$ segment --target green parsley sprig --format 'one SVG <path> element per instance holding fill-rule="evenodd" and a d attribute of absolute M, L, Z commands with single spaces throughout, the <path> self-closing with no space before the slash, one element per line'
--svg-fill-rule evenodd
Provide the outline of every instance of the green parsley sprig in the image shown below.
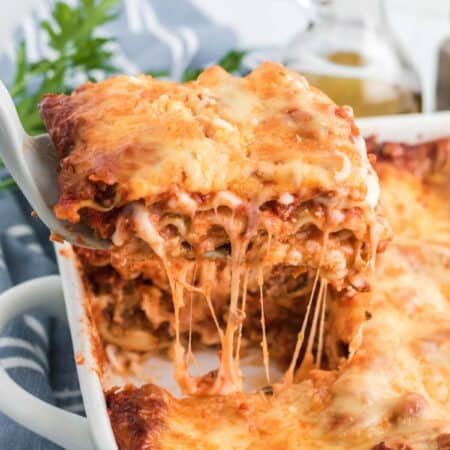
<path fill-rule="evenodd" d="M 26 60 L 26 42 L 22 40 L 18 49 L 15 76 L 10 90 L 16 105 L 20 117 L 27 132 L 31 134 L 37 134 L 45 131 L 36 106 L 44 93 L 64 93 L 69 92 L 75 87 L 71 84 L 78 79 L 94 79 L 96 70 L 108 73 L 116 72 L 116 68 L 111 63 L 112 53 L 105 48 L 109 43 L 114 42 L 113 38 L 96 35 L 98 27 L 113 20 L 117 17 L 117 10 L 118 0 L 80 0 L 78 4 L 73 7 L 62 1 L 57 1 L 51 14 L 53 21 L 43 21 L 40 26 L 46 34 L 48 45 L 56 56 L 52 58 L 44 58 L 32 63 Z"/>
<path fill-rule="evenodd" d="M 225 70 L 231 73 L 239 71 L 241 67 L 243 59 L 246 53 L 246 51 L 231 50 L 222 57 L 216 64 L 220 66 Z M 187 68 L 183 74 L 182 79 L 184 82 L 193 80 L 197 79 L 203 68 Z"/>
<path fill-rule="evenodd" d="M 224 55 L 216 64 L 220 66 L 225 70 L 231 73 L 237 72 L 241 69 L 242 61 L 245 55 L 246 55 L 246 51 L 231 50 Z M 200 74 L 204 69 L 204 68 L 187 68 L 183 73 L 181 78 L 183 82 L 191 81 L 197 79 Z M 170 72 L 167 70 L 161 70 L 157 71 L 147 71 L 146 73 L 156 78 L 166 78 L 170 76 Z"/>

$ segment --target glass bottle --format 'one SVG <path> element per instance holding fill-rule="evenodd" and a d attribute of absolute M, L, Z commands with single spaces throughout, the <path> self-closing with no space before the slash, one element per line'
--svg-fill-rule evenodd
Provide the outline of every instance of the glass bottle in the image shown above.
<path fill-rule="evenodd" d="M 437 83 L 436 102 L 437 110 L 450 110 L 450 36 L 444 40 L 440 46 L 439 51 L 438 60 L 437 79 Z M 449 22 L 449 29 L 450 27 L 450 20 Z"/>
<path fill-rule="evenodd" d="M 421 92 L 419 78 L 389 29 L 383 0 L 311 0 L 314 10 L 314 18 L 307 30 L 297 35 L 287 48 L 283 56 L 284 64 L 296 69 L 306 76 L 310 83 L 327 93 L 336 103 L 349 105 L 353 107 L 355 115 L 360 117 L 378 115 L 419 112 L 421 108 Z"/>

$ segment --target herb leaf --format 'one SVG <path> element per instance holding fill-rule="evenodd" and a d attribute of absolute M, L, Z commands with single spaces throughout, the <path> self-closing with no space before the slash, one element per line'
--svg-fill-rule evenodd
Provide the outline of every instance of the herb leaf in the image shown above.
<path fill-rule="evenodd" d="M 150 70 L 144 73 L 155 78 L 169 77 L 170 75 L 170 74 L 169 70 Z"/>
<path fill-rule="evenodd" d="M 49 92 L 58 93 L 70 92 L 80 79 L 95 79 L 95 72 L 100 71 L 110 73 L 116 70 L 112 63 L 112 53 L 106 49 L 107 44 L 113 42 L 114 38 L 97 36 L 99 26 L 111 21 L 117 17 L 116 5 L 120 4 L 118 0 L 79 0 L 78 5 L 72 6 L 63 1 L 58 0 L 55 4 L 51 14 L 54 21 L 41 21 L 41 28 L 46 34 L 47 41 L 55 56 L 48 59 L 44 58 L 32 63 L 28 62 L 26 58 L 26 44 L 23 40 L 18 47 L 15 78 L 10 89 L 23 124 L 28 133 L 33 134 L 44 132 L 44 127 L 39 117 L 37 105 L 42 95 Z"/>
<path fill-rule="evenodd" d="M 184 72 L 182 76 L 182 81 L 185 82 L 189 81 L 196 80 L 202 71 L 204 69 L 198 68 L 187 68 Z"/>
<path fill-rule="evenodd" d="M 0 180 L 0 192 L 8 190 L 10 190 L 16 186 L 16 185 L 13 179 L 12 178 L 8 178 L 4 180 Z"/>
<path fill-rule="evenodd" d="M 218 65 L 220 66 L 230 73 L 239 71 L 241 67 L 242 61 L 247 52 L 243 51 L 231 50 L 219 60 Z"/>
<path fill-rule="evenodd" d="M 242 61 L 247 52 L 243 50 L 231 50 L 222 57 L 216 64 L 220 66 L 225 70 L 231 73 L 239 71 L 241 67 Z M 196 80 L 200 74 L 203 70 L 203 68 L 187 68 L 181 77 L 183 82 L 189 81 Z"/>

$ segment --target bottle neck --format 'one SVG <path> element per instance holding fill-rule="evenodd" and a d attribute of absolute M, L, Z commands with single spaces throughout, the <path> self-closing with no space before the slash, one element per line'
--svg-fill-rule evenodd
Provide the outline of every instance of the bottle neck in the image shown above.
<path fill-rule="evenodd" d="M 340 22 L 376 28 L 383 28 L 387 22 L 387 17 L 385 11 L 384 0 L 312 0 L 315 7 L 317 20 L 323 23 L 333 23 Z"/>

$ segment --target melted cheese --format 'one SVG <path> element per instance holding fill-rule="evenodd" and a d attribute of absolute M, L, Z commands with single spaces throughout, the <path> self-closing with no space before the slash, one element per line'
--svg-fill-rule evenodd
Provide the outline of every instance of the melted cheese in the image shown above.
<path fill-rule="evenodd" d="M 143 240 L 149 244 L 152 249 L 160 258 L 164 260 L 165 252 L 165 243 L 163 238 L 158 232 L 155 227 L 146 209 L 143 205 L 137 204 L 134 207 L 133 216 L 134 222 L 136 229 L 136 234 Z"/>
<path fill-rule="evenodd" d="M 249 274 L 246 270 L 248 244 L 258 231 L 258 227 L 235 216 L 234 210 L 242 206 L 243 202 L 232 194 L 224 192 L 214 200 L 216 205 L 215 222 L 222 225 L 229 239 L 231 250 L 229 262 L 230 278 L 228 314 L 223 332 L 216 315 L 211 299 L 212 285 L 215 281 L 209 276 L 205 276 L 196 288 L 186 281 L 198 267 L 206 275 L 215 263 L 205 258 L 197 258 L 195 263 L 184 260 L 180 261 L 171 257 L 172 241 L 162 237 L 147 208 L 138 202 L 131 206 L 133 213 L 131 220 L 128 209 L 125 213 L 127 223 L 132 222 L 136 236 L 146 242 L 161 260 L 169 281 L 174 310 L 174 327 L 175 331 L 174 354 L 175 377 L 185 393 L 193 395 L 205 395 L 227 394 L 242 391 L 242 376 L 239 365 L 239 350 L 245 309 L 239 309 L 239 299 L 242 298 L 241 304 L 245 305 L 242 281 Z M 319 364 L 313 361 L 312 346 L 316 339 L 324 339 L 319 334 L 320 328 L 319 321 L 327 284 L 326 273 L 322 273 L 326 262 L 331 263 L 334 273 L 345 272 L 345 264 L 340 258 L 340 253 L 337 249 L 327 252 L 329 244 L 329 233 L 324 233 L 322 245 L 312 240 L 308 240 L 303 244 L 313 258 L 319 256 L 318 267 L 306 313 L 297 340 L 291 363 L 283 379 L 283 384 L 288 384 L 310 370 L 310 365 Z M 219 336 L 221 347 L 217 372 L 206 377 L 193 377 L 189 375 L 189 362 L 191 357 L 190 344 L 187 354 L 181 337 L 180 324 L 180 310 L 186 306 L 185 294 L 194 291 L 199 292 L 206 301 Z M 269 231 L 265 257 L 256 262 L 261 316 L 262 350 L 267 382 L 270 383 L 269 352 L 265 320 L 263 289 L 263 264 L 274 263 L 272 253 L 272 236 Z M 380 237 L 376 232 L 376 224 L 371 227 L 370 261 L 373 262 Z M 312 325 L 304 350 L 303 362 L 297 374 L 295 372 L 306 335 L 306 329 L 311 317 Z M 114 236 L 117 242 L 122 241 L 122 223 L 119 219 L 118 228 Z M 227 213 L 219 214 L 217 208 L 221 204 L 226 204 L 231 210 L 231 215 Z M 258 209 L 254 221 L 255 225 L 261 221 L 259 216 L 264 213 Z M 157 217 L 154 219 L 162 224 L 167 223 Z M 170 218 L 172 224 L 176 219 Z M 316 289 L 319 285 L 316 297 Z"/>
<path fill-rule="evenodd" d="M 335 179 L 338 181 L 344 181 L 351 173 L 351 163 L 349 159 L 346 155 L 339 151 L 335 153 L 340 156 L 342 159 L 342 165 L 341 169 L 336 172 L 335 175 Z M 375 206 L 378 200 L 376 198 L 375 205 L 372 206 Z"/>
<path fill-rule="evenodd" d="M 180 253 L 182 239 L 192 239 L 193 232 L 187 227 L 184 217 L 156 212 L 138 202 L 128 205 L 123 214 L 119 216 L 113 238 L 115 245 L 123 245 L 131 237 L 136 237 L 147 243 L 160 260 L 169 282 L 174 311 L 173 327 L 175 332 L 174 355 L 175 377 L 185 393 L 193 395 L 205 395 L 226 394 L 242 391 L 242 376 L 239 363 L 242 326 L 245 315 L 245 300 L 250 264 L 257 275 L 261 316 L 262 350 L 267 382 L 270 383 L 270 361 L 265 318 L 263 268 L 284 262 L 299 267 L 300 273 L 310 266 L 317 268 L 311 294 L 291 362 L 281 384 L 290 384 L 319 360 L 313 361 L 312 346 L 316 339 L 323 339 L 323 319 L 321 326 L 319 319 L 328 281 L 339 288 L 348 275 L 349 269 L 344 255 L 345 247 L 333 245 L 331 250 L 330 232 L 323 232 L 322 242 L 296 236 L 293 242 L 282 243 L 283 235 L 294 222 L 293 237 L 296 229 L 316 218 L 318 227 L 322 229 L 333 225 L 336 220 L 331 201 L 326 198 L 325 213 L 306 212 L 305 217 L 297 221 L 282 221 L 258 207 L 254 208 L 231 192 L 222 191 L 215 195 L 211 201 L 214 211 L 202 210 L 197 217 L 198 204 L 194 209 L 193 200 L 187 193 L 179 191 L 166 203 L 170 207 L 178 207 L 180 202 L 192 213 L 190 229 L 200 217 L 201 234 L 196 238 L 202 246 L 207 235 L 210 222 L 223 228 L 231 248 L 230 257 L 225 261 L 229 271 L 229 302 L 227 316 L 223 331 L 214 308 L 211 295 L 215 281 L 212 273 L 216 263 L 208 257 L 196 256 L 195 261 L 174 256 Z M 216 329 L 220 347 L 218 371 L 205 377 L 192 377 L 189 373 L 189 363 L 191 359 L 191 318 L 189 322 L 188 347 L 187 352 L 182 337 L 180 315 L 187 305 L 192 309 L 192 301 L 186 301 L 195 292 L 199 293 L 206 302 Z M 367 249 L 370 253 L 368 260 L 363 258 L 360 251 L 363 244 L 359 241 L 354 255 L 354 268 L 353 285 L 365 288 L 364 268 L 373 266 L 376 250 L 385 230 L 380 224 L 368 224 L 369 238 Z M 164 237 L 162 233 L 168 225 L 177 230 L 179 237 Z M 267 236 L 265 244 L 253 240 L 262 230 L 266 230 Z M 282 206 L 289 207 L 296 198 L 285 193 Z M 198 269 L 202 274 L 201 280 L 191 283 L 187 282 Z M 338 228 L 346 228 L 347 216 L 341 213 L 342 220 Z M 304 354 L 300 371 L 295 374 L 302 349 Z M 306 328 L 312 319 L 312 328 L 306 337 Z M 250 241 L 253 254 L 252 259 L 248 258 Z M 199 249 L 194 244 L 193 248 L 198 256 Z M 146 257 L 151 258 L 152 253 L 147 251 Z M 247 211 L 247 216 L 237 212 Z M 220 245 L 212 241 L 213 247 Z M 238 308 L 240 298 L 242 307 Z M 325 221 L 330 216 L 331 222 Z"/>
<path fill-rule="evenodd" d="M 227 221 L 227 230 L 231 244 L 231 282 L 229 311 L 224 334 L 218 323 L 210 297 L 212 279 L 206 276 L 206 283 L 198 289 L 204 295 L 218 331 L 222 345 L 219 369 L 212 383 L 207 384 L 203 377 L 195 378 L 189 375 L 189 360 L 186 356 L 184 347 L 181 341 L 179 312 L 184 305 L 184 292 L 186 284 L 186 277 L 191 268 L 189 264 L 183 264 L 181 270 L 177 267 L 173 267 L 167 255 L 164 239 L 159 235 L 151 220 L 149 213 L 142 205 L 134 205 L 134 222 L 137 235 L 149 244 L 162 261 L 166 271 L 170 284 L 173 302 L 175 319 L 174 323 L 175 329 L 174 358 L 175 377 L 184 392 L 190 394 L 226 394 L 242 390 L 242 378 L 239 368 L 239 363 L 234 354 L 235 342 L 242 319 L 239 315 L 238 303 L 240 295 L 240 285 L 242 270 L 242 265 L 247 243 L 240 237 L 241 225 L 232 218 Z M 200 261 L 208 272 L 208 267 L 212 263 Z"/>
<path fill-rule="evenodd" d="M 259 268 L 258 273 L 259 300 L 260 302 L 261 318 L 260 320 L 262 332 L 262 340 L 261 345 L 263 353 L 263 361 L 265 370 L 266 380 L 269 385 L 271 384 L 270 370 L 269 363 L 269 351 L 267 337 L 265 317 L 264 306 L 264 300 L 263 287 L 264 281 L 262 268 Z"/>
<path fill-rule="evenodd" d="M 365 141 L 361 135 L 355 138 L 356 147 L 358 148 L 360 157 L 363 162 L 361 165 L 361 176 L 364 177 L 366 184 L 366 195 L 365 199 L 367 203 L 373 208 L 377 205 L 380 197 L 380 186 L 378 182 L 378 178 L 373 168 L 369 162 L 368 159 Z"/>

